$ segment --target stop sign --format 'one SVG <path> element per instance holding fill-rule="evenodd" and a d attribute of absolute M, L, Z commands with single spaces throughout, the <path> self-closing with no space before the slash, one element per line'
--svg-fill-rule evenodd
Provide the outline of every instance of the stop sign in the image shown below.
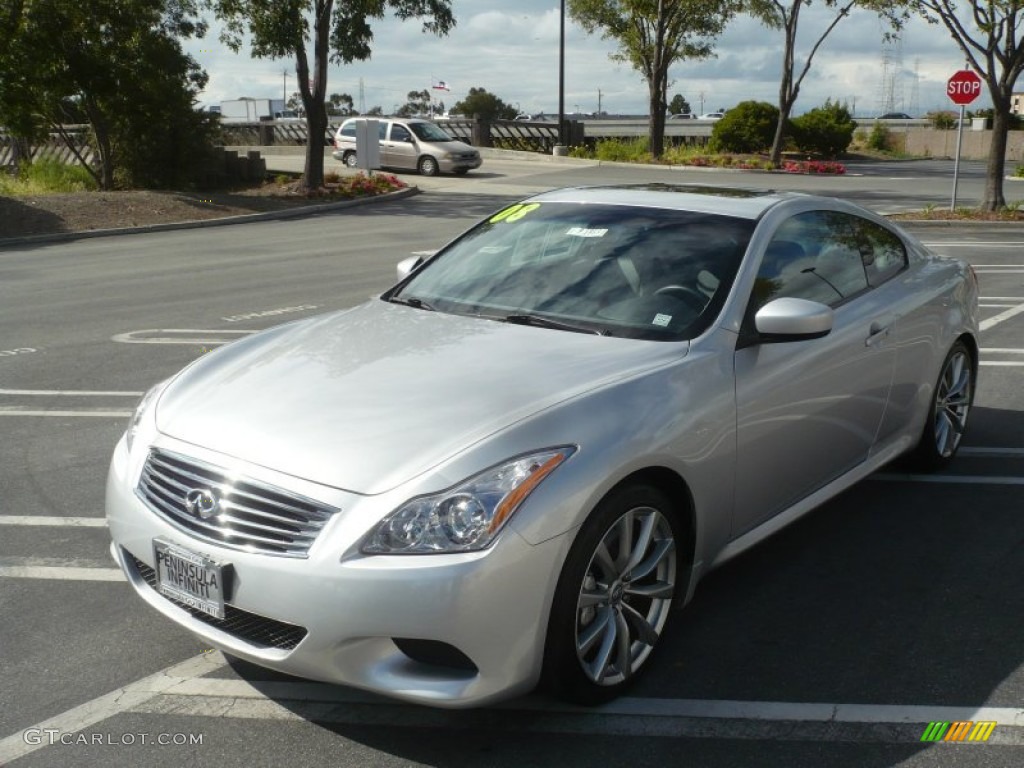
<path fill-rule="evenodd" d="M 982 82 L 979 76 L 970 70 L 959 70 L 947 81 L 947 94 L 954 103 L 961 106 L 969 105 L 981 94 Z"/>

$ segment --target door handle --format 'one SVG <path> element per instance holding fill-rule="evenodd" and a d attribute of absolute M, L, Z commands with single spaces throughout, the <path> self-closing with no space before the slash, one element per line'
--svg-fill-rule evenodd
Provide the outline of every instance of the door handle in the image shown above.
<path fill-rule="evenodd" d="M 869 335 L 865 341 L 865 345 L 870 347 L 879 343 L 888 337 L 891 329 L 891 323 L 885 323 L 878 321 L 873 321 L 869 327 Z"/>

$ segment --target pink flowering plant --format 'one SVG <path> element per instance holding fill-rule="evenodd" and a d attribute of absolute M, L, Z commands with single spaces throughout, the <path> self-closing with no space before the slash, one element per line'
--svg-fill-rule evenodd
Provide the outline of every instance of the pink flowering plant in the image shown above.
<path fill-rule="evenodd" d="M 812 160 L 803 161 L 787 160 L 782 164 L 782 170 L 787 173 L 808 174 L 835 175 L 841 175 L 846 173 L 846 168 L 842 163 L 834 161 Z"/>

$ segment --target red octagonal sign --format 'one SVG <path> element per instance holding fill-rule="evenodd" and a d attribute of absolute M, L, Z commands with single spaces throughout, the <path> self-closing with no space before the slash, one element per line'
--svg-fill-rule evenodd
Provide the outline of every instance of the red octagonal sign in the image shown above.
<path fill-rule="evenodd" d="M 971 104 L 981 94 L 982 82 L 979 76 L 970 70 L 959 70 L 947 81 L 947 95 L 955 104 L 963 106 Z"/>

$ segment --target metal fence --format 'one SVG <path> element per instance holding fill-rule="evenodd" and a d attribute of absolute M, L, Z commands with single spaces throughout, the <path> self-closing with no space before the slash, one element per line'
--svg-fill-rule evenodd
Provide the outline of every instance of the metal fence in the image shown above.
<path fill-rule="evenodd" d="M 18 147 L 14 138 L 0 130 L 0 168 L 14 166 L 20 151 L 21 156 L 33 161 L 47 159 L 69 164 L 86 163 L 95 169 L 99 163 L 89 143 L 89 127 L 85 125 L 68 125 L 62 127 L 61 131 L 50 132 L 44 141 L 27 145 L 22 144 Z"/>

